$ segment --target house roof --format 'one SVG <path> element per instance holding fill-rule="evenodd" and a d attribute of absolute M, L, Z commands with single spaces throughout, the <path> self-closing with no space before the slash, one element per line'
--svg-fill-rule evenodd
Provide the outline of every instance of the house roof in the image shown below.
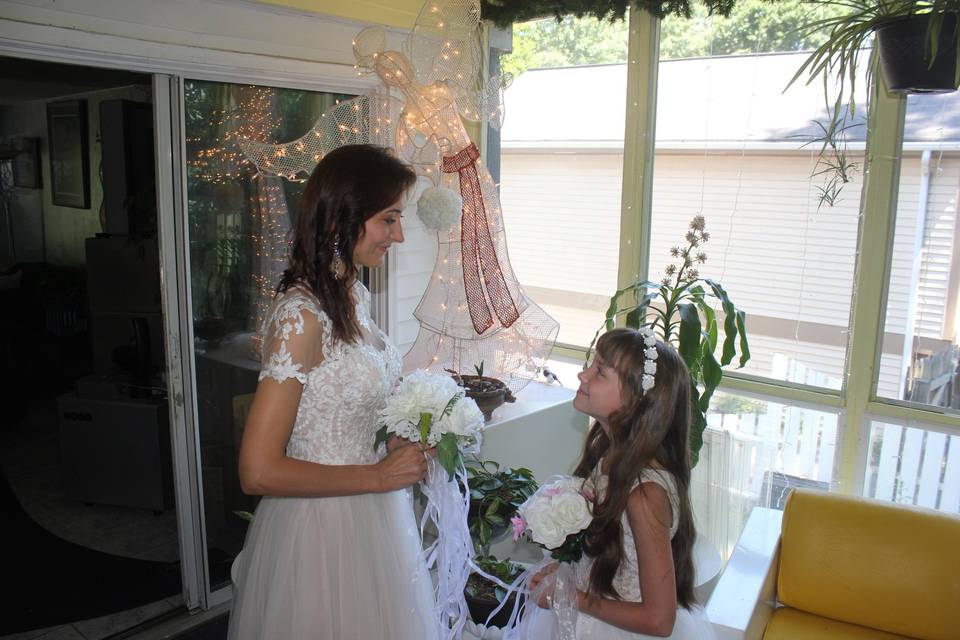
<path fill-rule="evenodd" d="M 822 84 L 818 79 L 806 85 L 800 80 L 787 90 L 783 89 L 808 54 L 798 53 L 725 56 L 661 61 L 659 67 L 656 136 L 658 148 L 736 149 L 754 147 L 794 149 L 820 131 L 811 121 L 827 119 Z M 620 64 L 530 70 L 517 77 L 505 93 L 506 118 L 501 132 L 504 148 L 622 148 L 623 141 L 627 66 Z M 909 96 L 905 132 L 905 146 L 931 148 L 957 148 L 960 144 L 960 93 Z M 863 81 L 856 84 L 857 119 L 862 122 L 865 88 Z M 865 126 L 852 127 L 847 136 L 853 147 L 864 142 Z"/>

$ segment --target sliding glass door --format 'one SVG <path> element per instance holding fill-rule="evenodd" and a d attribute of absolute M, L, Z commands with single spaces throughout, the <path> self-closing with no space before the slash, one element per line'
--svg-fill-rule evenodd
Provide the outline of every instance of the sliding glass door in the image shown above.
<path fill-rule="evenodd" d="M 296 218 L 304 186 L 302 181 L 260 175 L 237 144 L 241 138 L 274 144 L 294 140 L 308 132 L 322 113 L 349 96 L 299 90 L 192 80 L 183 83 L 183 135 L 185 156 L 187 305 L 191 329 L 199 470 L 206 549 L 206 570 L 211 592 L 229 584 L 231 563 L 240 549 L 257 499 L 242 493 L 237 476 L 237 457 L 243 428 L 257 383 L 260 348 L 257 331 L 287 262 L 292 226 Z"/>

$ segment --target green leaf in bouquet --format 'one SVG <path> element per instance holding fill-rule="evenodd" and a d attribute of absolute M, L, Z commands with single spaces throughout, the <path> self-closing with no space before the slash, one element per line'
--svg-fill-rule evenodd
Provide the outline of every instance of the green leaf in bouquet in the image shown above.
<path fill-rule="evenodd" d="M 450 433 L 446 433 L 440 439 L 436 447 L 437 453 L 437 459 L 439 463 L 448 473 L 450 480 L 454 480 L 456 469 L 461 460 L 461 456 L 457 441 L 457 435 Z"/>
<path fill-rule="evenodd" d="M 426 445 L 432 424 L 433 417 L 431 413 L 424 412 L 420 414 L 419 427 L 422 444 Z"/>
<path fill-rule="evenodd" d="M 377 450 L 381 444 L 385 444 L 389 439 L 389 435 L 386 426 L 383 426 L 379 429 L 378 429 L 375 435 L 374 450 Z"/>
<path fill-rule="evenodd" d="M 457 393 L 450 399 L 441 414 L 441 419 L 451 414 L 454 407 L 457 403 L 463 396 L 461 393 Z"/>

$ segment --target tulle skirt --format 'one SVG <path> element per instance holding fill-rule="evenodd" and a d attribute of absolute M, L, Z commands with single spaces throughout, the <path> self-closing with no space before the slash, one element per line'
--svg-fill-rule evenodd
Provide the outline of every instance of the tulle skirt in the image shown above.
<path fill-rule="evenodd" d="M 577 615 L 576 640 L 662 640 L 662 637 L 635 633 L 610 625 L 594 617 L 581 613 Z M 667 638 L 674 640 L 710 640 L 716 638 L 712 626 L 703 610 L 697 606 L 690 610 L 678 608 L 673 632 Z M 556 618 L 552 611 L 536 607 L 532 610 L 528 610 L 526 615 L 533 615 L 530 632 L 524 640 L 553 640 L 557 637 Z"/>
<path fill-rule="evenodd" d="M 233 564 L 234 594 L 228 637 L 232 640 L 432 640 L 438 636 L 431 580 L 424 563 L 409 490 L 389 493 L 327 498 L 286 498 L 266 497 L 261 500 L 242 551 Z"/>

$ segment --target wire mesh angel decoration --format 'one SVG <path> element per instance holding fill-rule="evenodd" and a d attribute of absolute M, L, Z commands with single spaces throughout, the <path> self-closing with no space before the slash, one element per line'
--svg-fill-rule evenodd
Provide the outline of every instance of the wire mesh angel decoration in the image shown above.
<path fill-rule="evenodd" d="M 402 96 L 402 100 L 389 95 L 360 96 L 324 113 L 307 133 L 292 142 L 274 145 L 242 140 L 239 146 L 263 174 L 304 180 L 325 152 L 344 144 L 367 142 L 389 145 L 435 188 L 450 190 L 460 199 L 451 215 L 436 216 L 451 223 L 431 226 L 424 214 L 425 198 L 419 200 L 420 216 L 438 234 L 439 250 L 432 277 L 414 315 L 420 323 L 418 337 L 404 358 L 404 369 L 463 370 L 482 364 L 486 371 L 495 371 L 515 393 L 536 376 L 553 346 L 560 325 L 524 293 L 509 263 L 502 212 L 496 186 L 460 120 L 487 121 L 496 128 L 503 122 L 502 77 L 481 84 L 480 7 L 478 0 L 446 0 L 425 3 L 402 51 L 386 50 L 384 31 L 376 26 L 362 30 L 353 41 L 357 67 L 376 74 L 388 88 Z"/>
<path fill-rule="evenodd" d="M 560 325 L 524 293 L 510 265 L 499 194 L 475 144 L 470 139 L 460 118 L 488 122 L 498 128 L 503 119 L 501 78 L 493 78 L 481 87 L 479 32 L 480 8 L 477 0 L 452 0 L 425 4 L 402 52 L 385 50 L 383 30 L 368 27 L 355 38 L 354 51 L 358 66 L 377 74 L 387 86 L 403 94 L 403 107 L 394 131 L 394 148 L 436 187 L 452 190 L 462 198 L 462 208 L 449 227 L 437 226 L 439 249 L 432 277 L 414 315 L 421 324 L 417 339 L 404 358 L 404 368 L 454 369 L 458 371 L 480 365 L 502 377 L 513 391 L 519 391 L 539 370 L 553 346 Z M 435 220 L 443 216 L 424 217 L 424 197 L 419 201 L 421 220 Z"/>

